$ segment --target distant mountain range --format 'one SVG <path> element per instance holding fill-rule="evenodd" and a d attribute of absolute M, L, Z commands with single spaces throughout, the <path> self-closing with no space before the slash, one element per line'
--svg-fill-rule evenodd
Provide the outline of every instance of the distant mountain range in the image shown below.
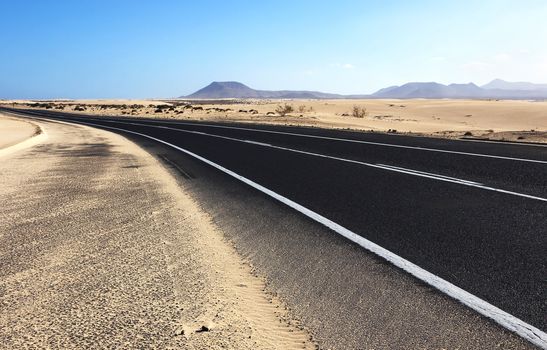
<path fill-rule="evenodd" d="M 473 83 L 444 85 L 434 82 L 413 82 L 398 86 L 393 86 L 381 89 L 370 95 L 343 95 L 312 91 L 298 91 L 284 90 L 278 91 L 256 90 L 238 82 L 214 82 L 190 95 L 180 98 L 202 99 L 243 98 L 272 99 L 338 99 L 361 98 L 396 98 L 400 99 L 421 98 L 437 99 L 442 98 L 472 98 L 519 99 L 547 99 L 547 84 L 536 84 L 525 82 L 509 82 L 496 79 L 491 82 L 479 87 Z"/>
<path fill-rule="evenodd" d="M 241 83 L 231 81 L 233 82 L 214 82 L 188 96 L 183 96 L 183 98 L 215 99 L 224 98 L 281 98 L 279 99 L 287 98 L 320 99 L 330 99 L 343 98 L 343 96 L 341 95 L 311 91 L 296 91 L 284 90 L 278 91 L 256 90 L 249 87 Z"/>
<path fill-rule="evenodd" d="M 371 95 L 372 98 L 431 98 L 435 99 L 442 98 L 485 98 L 508 99 L 542 99 L 547 98 L 547 84 L 537 84 L 522 82 L 509 82 L 497 79 L 489 83 L 480 87 L 473 83 L 463 84 L 455 84 L 445 85 L 433 82 L 420 82 L 408 83 L 401 86 L 395 86 L 382 89 Z"/>

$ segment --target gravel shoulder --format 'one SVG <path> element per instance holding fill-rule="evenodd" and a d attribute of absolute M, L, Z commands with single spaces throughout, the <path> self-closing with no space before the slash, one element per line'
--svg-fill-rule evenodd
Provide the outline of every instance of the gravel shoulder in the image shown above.
<path fill-rule="evenodd" d="M 6 348 L 161 348 L 200 349 L 204 348 L 271 349 L 311 348 L 315 347 L 304 327 L 290 318 L 284 303 L 266 292 L 265 281 L 256 276 L 251 265 L 245 262 L 225 239 L 222 231 L 185 191 L 184 184 L 178 183 L 159 161 L 125 138 L 105 131 L 59 123 L 37 122 L 49 136 L 34 146 L 1 156 L 0 169 L 0 290 L 0 344 Z"/>

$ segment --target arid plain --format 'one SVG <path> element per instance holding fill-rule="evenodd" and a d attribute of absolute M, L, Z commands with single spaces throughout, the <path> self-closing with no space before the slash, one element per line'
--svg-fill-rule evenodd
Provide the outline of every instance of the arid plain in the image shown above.
<path fill-rule="evenodd" d="M 246 123 L 258 123 L 336 128 L 423 135 L 437 137 L 459 138 L 464 136 L 499 140 L 533 142 L 547 142 L 547 101 L 506 100 L 412 99 L 405 100 L 393 99 L 377 99 L 357 100 L 347 99 L 323 100 L 226 99 L 220 100 L 178 100 L 72 100 L 40 101 L 10 100 L 1 101 L 1 105 L 12 107 L 47 109 L 93 115 L 212 121 L 230 121 Z M 278 112 L 279 107 L 289 105 L 293 110 L 284 115 Z M 356 117 L 353 112 L 354 106 L 365 112 Z"/>

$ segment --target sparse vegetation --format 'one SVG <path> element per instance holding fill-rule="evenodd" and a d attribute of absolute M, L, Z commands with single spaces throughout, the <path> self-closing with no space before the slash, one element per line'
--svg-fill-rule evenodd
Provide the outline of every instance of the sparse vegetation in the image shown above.
<path fill-rule="evenodd" d="M 464 133 L 464 136 L 473 136 L 472 132 L 468 131 Z"/>
<path fill-rule="evenodd" d="M 288 114 L 293 112 L 294 110 L 294 109 L 291 105 L 287 104 L 283 104 L 285 105 L 280 105 L 276 108 L 275 112 L 281 116 L 285 116 Z"/>
<path fill-rule="evenodd" d="M 354 105 L 352 109 L 352 114 L 351 112 L 352 117 L 359 118 L 363 118 L 367 115 L 367 111 L 366 108 L 355 105 Z"/>
<path fill-rule="evenodd" d="M 298 108 L 298 112 L 301 113 L 307 112 L 306 111 L 306 105 L 300 105 Z"/>

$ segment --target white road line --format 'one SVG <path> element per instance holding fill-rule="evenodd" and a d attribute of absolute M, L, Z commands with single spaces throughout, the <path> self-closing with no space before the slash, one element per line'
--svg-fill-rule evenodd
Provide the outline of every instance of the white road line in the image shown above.
<path fill-rule="evenodd" d="M 405 174 L 415 176 L 427 178 L 440 181 L 448 182 L 481 189 L 540 201 L 547 202 L 547 198 L 496 188 L 488 186 L 468 180 L 462 179 L 436 174 L 410 169 L 381 164 L 376 164 L 327 155 L 299 150 L 265 143 L 213 134 L 197 131 L 174 128 L 166 126 L 146 124 L 134 122 L 117 121 L 97 120 L 103 122 L 107 122 L 121 124 L 150 127 L 163 129 L 223 139 L 266 147 L 297 153 L 324 158 L 356 164 Z"/>
<path fill-rule="evenodd" d="M 168 122 L 161 121 L 161 122 L 178 125 L 197 126 L 202 126 L 215 128 L 230 129 L 248 131 L 266 133 L 312 138 L 322 139 L 326 140 L 346 142 L 372 145 L 389 147 L 409 149 L 434 152 L 456 154 L 468 156 L 482 157 L 525 162 L 547 164 L 547 161 L 531 159 L 484 154 L 467 152 L 446 150 L 440 149 L 412 146 L 400 145 L 377 142 L 349 139 L 332 137 L 285 132 L 250 128 L 225 126 L 219 125 L 178 122 Z"/>
<path fill-rule="evenodd" d="M 168 121 L 157 121 L 162 123 L 178 125 L 211 127 L 214 128 L 228 129 L 248 131 L 284 135 L 328 140 L 361 144 L 408 149 L 423 151 L 444 153 L 480 157 L 516 161 L 527 162 L 532 163 L 547 164 L 547 161 L 523 158 L 492 155 L 468 152 L 447 150 L 441 149 L 401 145 L 359 140 L 313 135 L 298 133 L 294 133 L 261 129 L 228 126 L 208 124 L 203 124 Z M 120 121 L 110 121 L 100 119 L 101 121 L 115 123 Z M 539 146 L 544 147 L 544 145 L 532 145 L 535 146 Z M 474 140 L 464 140 L 470 142 Z M 151 126 L 151 124 L 146 124 L 147 126 Z M 495 141 L 490 141 L 494 143 Z"/>
<path fill-rule="evenodd" d="M 124 129 L 85 122 L 76 122 L 81 124 L 120 131 L 136 135 L 150 139 L 178 150 L 211 166 L 233 177 L 294 209 L 304 215 L 327 227 L 346 238 L 388 261 L 419 279 L 481 314 L 491 319 L 508 330 L 512 331 L 533 344 L 543 349 L 547 349 L 547 334 L 539 329 L 527 323 L 462 289 L 453 284 L 384 248 L 364 238 L 344 227 L 309 209 L 259 184 L 190 151 L 149 135 Z"/>
<path fill-rule="evenodd" d="M 547 147 L 547 144 L 543 143 L 524 142 L 504 141 L 489 140 L 483 139 L 470 139 L 460 138 L 455 140 L 462 142 L 488 143 L 501 144 L 505 145 L 518 146 L 540 147 Z"/>
<path fill-rule="evenodd" d="M 380 164 L 376 164 L 380 166 L 391 168 L 404 171 L 409 172 L 426 175 L 457 181 L 465 184 L 478 185 L 484 185 L 481 183 L 479 183 L 471 181 L 447 176 L 443 175 L 437 174 L 411 169 L 400 167 L 390 165 Z"/>
<path fill-rule="evenodd" d="M 437 180 L 481 189 L 540 201 L 547 202 L 547 198 L 540 197 L 502 189 L 491 187 L 475 182 L 463 179 L 456 178 L 415 170 L 379 164 L 375 164 L 317 153 L 305 151 L 279 146 L 248 140 L 213 134 L 197 131 L 187 130 L 158 125 L 153 125 L 129 122 L 116 122 L 116 123 L 165 129 L 180 132 L 194 134 L 245 143 L 249 143 L 264 147 L 266 147 L 323 158 L 346 162 L 384 170 Z"/>

